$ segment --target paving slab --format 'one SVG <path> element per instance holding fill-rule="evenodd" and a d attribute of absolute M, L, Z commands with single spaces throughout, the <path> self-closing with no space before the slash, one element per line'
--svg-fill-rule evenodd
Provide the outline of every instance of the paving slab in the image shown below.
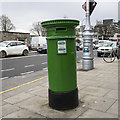
<path fill-rule="evenodd" d="M 20 108 L 14 105 L 8 104 L 4 105 L 2 107 L 2 117 L 6 116 L 7 115 L 17 111 L 18 110 L 20 110 Z"/>
<path fill-rule="evenodd" d="M 39 96 L 35 96 L 31 98 L 18 103 L 15 105 L 21 108 L 23 108 L 33 112 L 37 112 L 36 113 L 41 109 L 41 106 L 43 106 L 47 104 L 48 103 L 48 99 L 47 98 L 43 98 Z"/>
<path fill-rule="evenodd" d="M 108 92 L 104 97 L 116 99 L 118 99 L 118 90 L 112 90 Z"/>
<path fill-rule="evenodd" d="M 96 110 L 90 109 L 85 112 L 80 116 L 78 117 L 81 118 L 118 118 L 117 115 L 112 114 L 104 112 L 98 111 Z M 79 119 L 78 118 L 78 120 L 79 120 Z"/>
<path fill-rule="evenodd" d="M 21 109 L 26 109 L 27 111 L 31 111 L 31 112 L 39 114 L 48 118 L 76 118 L 81 114 L 87 110 L 89 108 L 83 107 L 82 106 L 83 103 L 81 103 L 80 102 L 79 107 L 75 108 L 77 109 L 66 111 L 59 111 L 52 109 L 48 106 L 48 102 L 47 98 L 40 97 L 38 96 L 33 97 L 35 98 L 31 98 L 24 101 L 15 105 L 19 106 Z"/>
<path fill-rule="evenodd" d="M 42 84 L 41 85 L 41 86 L 46 87 L 47 87 L 48 89 L 49 85 L 48 81 Z"/>
<path fill-rule="evenodd" d="M 79 102 L 79 106 L 76 108 L 71 110 L 61 111 L 56 111 L 58 110 L 52 111 L 54 110 L 49 107 L 47 109 L 47 106 L 44 106 L 43 110 L 44 108 L 44 111 L 40 111 L 46 116 L 48 117 L 46 118 L 65 118 L 63 119 L 67 118 L 71 119 L 69 118 L 77 118 L 86 111 L 89 109 L 86 107 L 82 107 L 83 105 L 84 104 Z"/>
<path fill-rule="evenodd" d="M 103 96 L 111 90 L 109 89 L 108 89 L 97 87 L 95 87 L 89 86 L 84 88 L 79 92 L 84 93 L 97 96 Z"/>
<path fill-rule="evenodd" d="M 105 81 L 100 87 L 108 89 L 117 90 L 118 90 L 118 83 L 112 82 L 106 81 L 108 82 Z"/>
<path fill-rule="evenodd" d="M 37 90 L 41 89 L 42 87 L 43 86 L 39 85 L 34 87 L 30 89 L 29 89 L 26 91 L 27 93 Z"/>
<path fill-rule="evenodd" d="M 19 110 L 4 117 L 2 118 L 45 118 L 45 117 L 35 113 L 28 111 L 27 111 L 23 109 Z"/>
<path fill-rule="evenodd" d="M 39 87 L 38 89 L 30 91 L 29 93 L 33 95 L 39 96 L 42 97 L 48 98 L 48 88 L 46 87 Z"/>
<path fill-rule="evenodd" d="M 86 106 L 86 107 L 96 110 L 100 111 L 105 112 L 114 104 L 116 100 L 114 99 L 107 98 L 99 97 L 88 95 L 87 95 L 80 100 L 83 101 Z"/>
<path fill-rule="evenodd" d="M 94 80 L 89 79 L 89 80 L 84 81 L 79 84 L 82 86 L 89 86 L 98 87 L 102 85 L 103 83 L 103 81 L 99 80 L 100 81 Z"/>
<path fill-rule="evenodd" d="M 2 106 L 8 104 L 8 103 L 3 100 L 2 101 Z"/>
<path fill-rule="evenodd" d="M 28 93 L 22 92 L 24 93 L 21 93 L 17 95 L 10 97 L 4 100 L 4 101 L 8 103 L 15 104 L 25 100 L 26 99 L 28 99 L 34 96 L 34 95 Z"/>
<path fill-rule="evenodd" d="M 118 116 L 118 101 L 117 101 L 106 111 L 109 113 L 114 114 Z"/>

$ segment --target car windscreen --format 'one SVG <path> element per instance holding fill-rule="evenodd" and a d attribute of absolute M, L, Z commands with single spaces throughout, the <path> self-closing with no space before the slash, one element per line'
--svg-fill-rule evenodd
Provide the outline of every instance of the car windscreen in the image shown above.
<path fill-rule="evenodd" d="M 113 43 L 106 43 L 102 45 L 104 46 L 102 47 L 111 47 Z"/>

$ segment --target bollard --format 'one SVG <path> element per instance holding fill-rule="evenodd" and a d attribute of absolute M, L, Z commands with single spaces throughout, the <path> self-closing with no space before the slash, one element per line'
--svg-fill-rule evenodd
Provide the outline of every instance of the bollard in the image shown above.
<path fill-rule="evenodd" d="M 46 28 L 47 49 L 48 69 L 49 88 L 48 93 L 49 91 L 49 106 L 54 109 L 59 110 L 65 110 L 72 109 L 78 106 L 78 92 L 76 76 L 76 56 L 75 31 L 75 27 L 80 24 L 78 20 L 66 19 L 58 19 L 56 20 L 51 20 L 42 22 L 42 26 Z"/>

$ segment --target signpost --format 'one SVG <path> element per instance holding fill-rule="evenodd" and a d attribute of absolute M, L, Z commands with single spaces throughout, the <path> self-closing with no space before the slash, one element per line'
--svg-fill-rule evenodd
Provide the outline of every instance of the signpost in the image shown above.
<path fill-rule="evenodd" d="M 83 45 L 83 52 L 82 65 L 82 69 L 85 70 L 90 70 L 94 68 L 93 59 L 94 59 L 93 56 L 93 48 L 92 33 L 92 29 L 90 23 L 90 16 L 92 13 L 97 3 L 95 1 L 91 0 L 86 0 L 86 1 L 82 6 L 82 7 L 86 12 L 86 23 L 84 32 Z"/>

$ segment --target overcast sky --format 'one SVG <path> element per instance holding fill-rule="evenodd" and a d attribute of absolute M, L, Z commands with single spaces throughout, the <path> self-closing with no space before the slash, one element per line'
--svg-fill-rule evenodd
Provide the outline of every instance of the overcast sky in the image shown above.
<path fill-rule="evenodd" d="M 29 0 L 29 1 L 27 0 L 23 2 L 22 0 L 11 0 L 11 2 L 7 1 L 9 0 L 5 0 L 1 2 L 1 6 L 0 6 L 2 11 L 0 11 L 0 14 L 5 14 L 10 18 L 12 22 L 15 26 L 16 27 L 16 31 L 21 32 L 29 32 L 30 29 L 32 25 L 32 23 L 39 21 L 43 21 L 47 19 L 51 19 L 62 18 L 65 16 L 69 17 L 67 18 L 72 18 L 77 19 L 84 22 L 83 23 L 84 25 L 85 21 L 85 12 L 82 8 L 83 3 L 84 5 L 85 0 L 66 0 L 66 2 L 65 2 L 62 0 L 40 0 L 34 0 L 34 2 Z M 104 3 L 103 0 L 96 0 L 97 4 L 97 5 L 91 16 L 91 24 L 95 26 L 96 20 L 111 19 L 115 19 L 113 20 L 118 21 L 118 1 L 120 0 L 114 0 L 114 2 L 111 1 L 113 0 L 104 0 Z M 63 2 L 60 2 L 61 1 Z"/>

